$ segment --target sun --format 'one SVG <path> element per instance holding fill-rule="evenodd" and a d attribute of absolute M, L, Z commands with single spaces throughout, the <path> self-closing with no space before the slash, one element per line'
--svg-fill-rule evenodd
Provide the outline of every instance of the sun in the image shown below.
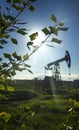
<path fill-rule="evenodd" d="M 31 33 L 39 32 L 38 33 L 38 35 L 34 41 L 33 44 L 34 47 L 39 47 L 45 39 L 45 35 L 40 29 L 36 28 L 37 29 L 33 29 Z"/>

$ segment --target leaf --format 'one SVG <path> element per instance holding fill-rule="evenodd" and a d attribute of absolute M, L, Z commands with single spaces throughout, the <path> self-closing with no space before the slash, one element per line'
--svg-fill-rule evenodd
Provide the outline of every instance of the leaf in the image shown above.
<path fill-rule="evenodd" d="M 0 56 L 0 61 L 2 61 L 2 58 Z"/>
<path fill-rule="evenodd" d="M 58 28 L 57 28 L 53 26 L 49 26 L 51 33 L 56 34 L 54 35 L 58 35 Z"/>
<path fill-rule="evenodd" d="M 29 9 L 30 11 L 34 11 L 35 9 L 35 7 L 31 5 L 30 4 Z"/>
<path fill-rule="evenodd" d="M 8 14 L 7 19 L 10 19 L 12 21 L 16 19 L 12 16 L 10 15 L 9 15 Z"/>
<path fill-rule="evenodd" d="M 10 86 L 7 86 L 7 90 L 10 92 L 14 92 L 14 87 Z"/>
<path fill-rule="evenodd" d="M 23 35 L 24 35 L 28 34 L 22 29 L 19 29 L 17 32 Z"/>
<path fill-rule="evenodd" d="M 63 26 L 65 24 L 63 22 L 59 22 L 58 24 L 59 26 Z"/>
<path fill-rule="evenodd" d="M 24 66 L 30 68 L 30 65 L 24 63 Z"/>
<path fill-rule="evenodd" d="M 50 34 L 50 31 L 45 27 L 46 28 L 42 29 L 43 33 L 46 35 Z"/>
<path fill-rule="evenodd" d="M 4 112 L 0 112 L 0 119 L 2 119 L 5 123 L 9 123 L 8 122 L 11 118 L 12 117 L 11 114 L 8 113 L 3 111 Z"/>
<path fill-rule="evenodd" d="M 30 49 L 29 45 L 30 46 L 33 45 L 33 42 L 28 42 L 27 45 L 28 49 Z"/>
<path fill-rule="evenodd" d="M 9 58 L 11 58 L 11 54 L 5 53 L 4 52 L 4 57 L 7 58 L 11 59 Z"/>
<path fill-rule="evenodd" d="M 3 33 L 3 38 L 9 38 L 9 35 L 5 33 L 4 35 Z"/>
<path fill-rule="evenodd" d="M 7 42 L 7 41 L 3 39 L 1 40 L 0 41 L 1 44 L 6 44 Z"/>
<path fill-rule="evenodd" d="M 18 43 L 16 39 L 15 38 L 11 38 L 12 43 L 17 45 Z"/>
<path fill-rule="evenodd" d="M 26 68 L 27 71 L 33 74 L 33 72 L 31 70 L 27 69 Z"/>
<path fill-rule="evenodd" d="M 54 38 L 53 37 L 52 42 L 53 42 L 59 43 L 59 45 L 62 41 L 58 39 Z"/>
<path fill-rule="evenodd" d="M 57 20 L 55 16 L 53 15 L 50 16 L 50 17 L 52 21 L 57 22 Z"/>
<path fill-rule="evenodd" d="M 66 27 L 58 27 L 58 30 L 61 31 L 66 31 L 70 28 Z"/>
<path fill-rule="evenodd" d="M 15 52 L 11 55 L 19 61 L 22 60 L 21 56 L 18 56 L 16 52 Z"/>
<path fill-rule="evenodd" d="M 6 2 L 11 3 L 11 0 L 7 0 Z"/>
<path fill-rule="evenodd" d="M 26 68 L 19 68 L 16 70 L 21 71 L 26 70 Z"/>
<path fill-rule="evenodd" d="M 26 53 L 23 57 L 24 60 L 27 60 L 29 57 L 28 53 L 27 55 Z"/>
<path fill-rule="evenodd" d="M 38 32 L 36 32 L 30 35 L 30 39 L 31 41 L 35 40 L 38 35 Z"/>
<path fill-rule="evenodd" d="M 13 7 L 18 11 L 24 10 L 23 9 L 23 7 L 16 4 L 16 2 L 14 2 L 12 6 Z"/>
<path fill-rule="evenodd" d="M 0 45 L 0 49 L 3 49 L 4 47 Z"/>
<path fill-rule="evenodd" d="M 9 64 L 5 63 L 4 62 L 2 66 L 3 68 L 8 67 Z"/>

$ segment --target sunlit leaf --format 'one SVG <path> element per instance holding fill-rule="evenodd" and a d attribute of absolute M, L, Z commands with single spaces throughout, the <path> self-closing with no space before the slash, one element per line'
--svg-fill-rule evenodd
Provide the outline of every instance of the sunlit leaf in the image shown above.
<path fill-rule="evenodd" d="M 4 57 L 7 58 L 11 59 L 9 58 L 11 58 L 11 54 L 5 53 L 4 52 Z"/>
<path fill-rule="evenodd" d="M 70 28 L 66 27 L 58 27 L 58 30 L 61 31 L 66 31 Z"/>
<path fill-rule="evenodd" d="M 36 32 L 30 35 L 30 39 L 31 41 L 35 40 L 38 35 L 38 32 Z"/>
<path fill-rule="evenodd" d="M 52 42 L 53 42 L 59 43 L 59 45 L 62 41 L 58 39 L 54 38 L 53 37 Z"/>
<path fill-rule="evenodd" d="M 10 86 L 7 86 L 7 90 L 10 92 L 14 92 L 14 87 Z"/>
<path fill-rule="evenodd" d="M 51 33 L 56 34 L 54 35 L 58 35 L 58 28 L 56 28 L 53 26 L 49 26 Z"/>
<path fill-rule="evenodd" d="M 50 32 L 46 27 L 42 29 L 43 33 L 46 35 L 50 34 Z"/>
<path fill-rule="evenodd" d="M 12 115 L 6 112 L 0 112 L 0 119 L 4 120 L 6 123 L 10 120 L 11 116 Z"/>
<path fill-rule="evenodd" d="M 0 84 L 0 90 L 3 91 L 5 90 L 5 88 L 3 84 Z"/>
<path fill-rule="evenodd" d="M 27 60 L 29 57 L 28 53 L 27 55 L 26 53 L 23 57 L 24 60 Z"/>
<path fill-rule="evenodd" d="M 57 20 L 55 16 L 56 15 L 51 15 L 50 17 L 52 21 L 57 22 Z"/>
<path fill-rule="evenodd" d="M 59 22 L 58 24 L 59 26 L 63 26 L 65 24 L 63 22 Z"/>
<path fill-rule="evenodd" d="M 17 45 L 18 43 L 16 39 L 15 38 L 11 38 L 12 43 Z"/>

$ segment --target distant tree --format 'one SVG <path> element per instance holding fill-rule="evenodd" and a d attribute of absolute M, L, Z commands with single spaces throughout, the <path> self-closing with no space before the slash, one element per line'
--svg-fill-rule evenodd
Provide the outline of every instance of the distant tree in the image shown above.
<path fill-rule="evenodd" d="M 26 23 L 21 20 L 19 20 L 19 15 L 23 13 L 25 9 L 29 9 L 30 11 L 34 11 L 35 9 L 35 7 L 33 5 L 34 2 L 37 2 L 37 0 L 5 0 L 6 4 L 2 6 L 4 7 L 3 9 L 1 5 L 0 8 L 0 48 L 1 50 L 6 46 L 4 45 L 9 44 L 8 40 L 12 42 L 12 44 L 15 44 L 19 46 L 17 37 L 14 38 L 12 34 L 15 33 L 19 34 L 25 36 L 23 35 L 28 35 L 28 32 L 25 26 Z M 2 79 L 2 80 L 8 77 L 10 77 L 16 75 L 16 70 L 19 71 L 27 70 L 27 71 L 31 72 L 30 67 L 26 62 L 32 54 L 36 52 L 48 39 L 51 35 L 51 40 L 49 40 L 53 43 L 54 42 L 60 44 L 62 41 L 54 37 L 58 35 L 59 31 L 66 31 L 69 29 L 66 27 L 64 27 L 64 23 L 63 22 L 59 22 L 55 16 L 53 15 L 51 15 L 50 18 L 52 21 L 53 23 L 54 24 L 48 27 L 44 27 L 42 30 L 42 31 L 45 35 L 45 39 L 41 42 L 40 46 L 36 48 L 34 48 L 31 54 L 28 54 L 28 52 L 22 56 L 22 55 L 17 54 L 17 52 L 16 51 L 12 52 L 12 54 L 5 52 L 1 51 L 2 53 L 2 55 L 4 56 L 0 57 L 0 79 Z M 32 33 L 34 34 L 29 35 L 30 41 L 27 42 L 27 48 L 30 49 L 30 46 L 33 46 L 33 43 L 37 36 L 38 36 L 38 32 Z M 15 12 L 15 15 L 12 15 L 11 11 Z M 20 66 L 24 65 L 23 66 L 23 67 Z M 50 46 L 49 44 L 48 46 Z"/>

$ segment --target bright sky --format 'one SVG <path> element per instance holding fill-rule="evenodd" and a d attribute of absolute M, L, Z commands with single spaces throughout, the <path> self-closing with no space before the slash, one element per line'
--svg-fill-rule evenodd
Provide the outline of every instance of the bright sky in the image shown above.
<path fill-rule="evenodd" d="M 36 76 L 45 76 L 45 66 L 49 63 L 65 56 L 65 51 L 68 50 L 71 56 L 71 74 L 70 78 L 73 79 L 79 78 L 79 57 L 78 59 L 79 51 L 79 29 L 79 1 L 77 0 L 38 0 L 34 4 L 34 5 L 36 8 L 37 9 L 33 12 L 26 10 L 25 11 L 21 17 L 23 20 L 27 22 L 26 28 L 28 28 L 30 29 L 30 33 L 38 31 L 39 36 L 40 36 L 39 40 L 35 41 L 39 43 L 40 41 L 44 40 L 45 37 L 42 35 L 40 30 L 45 27 L 52 25 L 52 20 L 51 22 L 50 17 L 53 13 L 56 16 L 59 21 L 63 21 L 65 24 L 65 26 L 69 27 L 69 30 L 65 32 L 66 31 L 60 32 L 58 38 L 64 41 L 62 43 L 61 45 L 56 45 L 52 43 L 52 45 L 55 45 L 55 48 L 47 47 L 48 46 L 43 46 L 35 53 L 31 56 L 29 61 L 26 63 L 29 63 L 31 66 L 31 70 L 33 71 L 33 75 L 27 72 L 27 71 L 19 73 L 15 76 L 15 78 L 28 79 L 30 79 Z M 26 37 L 18 37 L 20 43 L 19 50 L 18 47 L 15 47 L 15 50 L 22 54 L 27 52 L 27 48 L 26 50 L 25 45 L 27 42 L 28 38 Z M 69 69 L 68 68 L 65 61 L 61 63 L 60 64 L 61 74 L 62 78 L 68 78 Z M 7 50 L 13 51 L 12 46 L 11 48 L 9 44 L 7 47 L 6 45 L 6 50 L 9 51 Z"/>

